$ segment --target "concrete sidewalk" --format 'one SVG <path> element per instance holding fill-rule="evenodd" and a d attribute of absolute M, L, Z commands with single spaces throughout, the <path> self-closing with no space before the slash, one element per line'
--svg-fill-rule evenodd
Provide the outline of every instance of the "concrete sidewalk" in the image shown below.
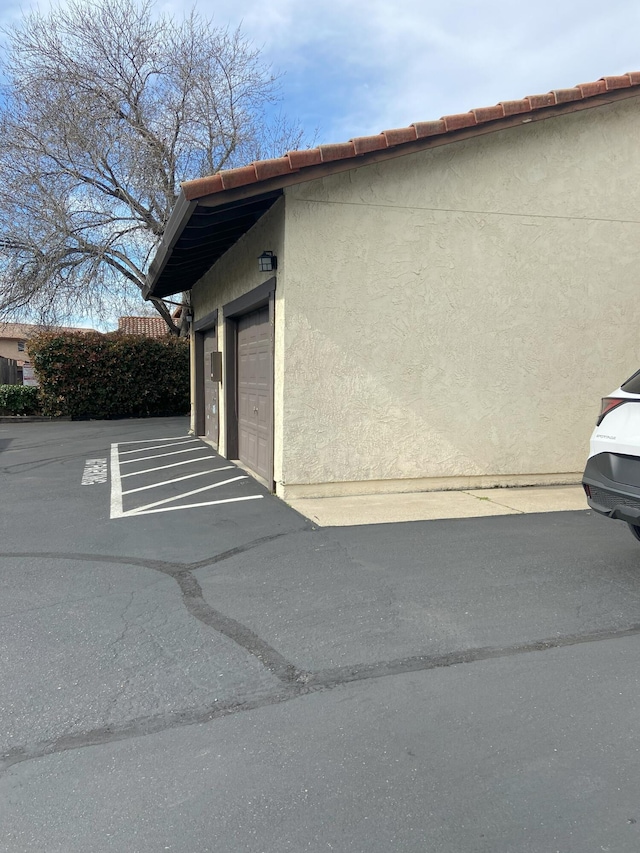
<path fill-rule="evenodd" d="M 362 525 L 425 520 L 479 517 L 501 515 L 583 510 L 588 508 L 582 485 L 561 486 L 497 488 L 472 490 L 388 494 L 322 498 L 307 498 L 288 501 L 291 507 L 321 527 Z"/>

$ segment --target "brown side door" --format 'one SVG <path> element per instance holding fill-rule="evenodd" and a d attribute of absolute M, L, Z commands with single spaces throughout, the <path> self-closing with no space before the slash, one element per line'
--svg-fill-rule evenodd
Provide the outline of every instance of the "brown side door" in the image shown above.
<path fill-rule="evenodd" d="M 204 434 L 207 439 L 217 445 L 219 440 L 219 381 L 212 378 L 212 359 L 211 354 L 218 352 L 217 330 L 215 326 L 205 333 L 203 342 L 204 356 L 203 374 L 204 382 L 204 405 L 205 413 L 204 424 L 205 430 Z"/>
<path fill-rule="evenodd" d="M 269 306 L 265 306 L 238 318 L 237 325 L 237 389 L 238 411 L 238 458 L 254 472 L 268 482 L 272 476 L 273 426 L 273 372 L 271 328 L 269 321 Z"/>

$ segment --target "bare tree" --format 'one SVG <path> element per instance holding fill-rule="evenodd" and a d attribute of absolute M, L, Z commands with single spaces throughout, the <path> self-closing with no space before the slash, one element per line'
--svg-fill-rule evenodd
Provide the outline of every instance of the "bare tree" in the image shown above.
<path fill-rule="evenodd" d="M 7 40 L 0 70 L 6 81 L 0 104 L 0 313 L 52 322 L 66 316 L 113 314 L 114 308 L 130 310 L 132 294 L 139 295 L 148 261 L 164 230 L 182 180 L 203 176 L 262 156 L 277 156 L 301 143 L 302 133 L 279 116 L 269 129 L 265 113 L 277 99 L 277 79 L 239 30 L 220 29 L 194 11 L 180 21 L 155 13 L 152 0 L 74 0 L 47 13 L 33 11 L 5 34 Z M 157 299 L 154 304 L 173 332 L 179 332 L 167 304 Z"/>

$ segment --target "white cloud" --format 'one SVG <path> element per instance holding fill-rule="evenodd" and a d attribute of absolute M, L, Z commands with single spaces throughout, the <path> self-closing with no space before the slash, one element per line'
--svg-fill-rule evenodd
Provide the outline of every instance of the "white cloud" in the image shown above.
<path fill-rule="evenodd" d="M 320 127 L 319 141 L 336 141 L 487 105 L 632 70 L 640 70 L 640 5 L 633 0 L 540 0 L 536 3 L 518 4 L 511 0 L 459 0 L 450 4 L 437 0 L 325 0 L 322 4 L 285 0 L 199 0 L 196 7 L 220 26 L 241 24 L 244 33 L 263 51 L 264 58 L 283 74 L 283 111 L 292 118 L 299 117 L 309 131 Z M 0 21 L 7 23 L 31 4 L 5 1 L 0 8 Z M 180 16 L 186 8 L 180 0 L 161 0 L 156 8 Z"/>
<path fill-rule="evenodd" d="M 456 4 L 419 0 L 327 0 L 322 4 L 303 4 L 289 0 L 238 0 L 215 2 L 216 20 L 242 21 L 244 31 L 258 44 L 263 45 L 266 57 L 285 73 L 286 111 L 296 106 L 307 122 L 321 124 L 323 140 L 338 140 L 506 100 L 640 68 L 640 6 L 630 0 L 614 0 L 606 4 L 589 0 L 541 0 L 536 4 L 516 4 L 511 0 L 459 0 Z"/>

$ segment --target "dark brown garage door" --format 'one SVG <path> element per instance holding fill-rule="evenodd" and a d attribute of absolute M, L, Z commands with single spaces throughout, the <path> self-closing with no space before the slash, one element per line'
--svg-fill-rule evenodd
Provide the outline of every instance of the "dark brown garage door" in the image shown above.
<path fill-rule="evenodd" d="M 271 328 L 269 321 L 269 307 L 265 306 L 238 318 L 237 329 L 238 435 L 238 450 L 239 460 L 270 484 L 272 479 L 273 417 L 272 410 L 273 402 L 273 370 Z"/>

